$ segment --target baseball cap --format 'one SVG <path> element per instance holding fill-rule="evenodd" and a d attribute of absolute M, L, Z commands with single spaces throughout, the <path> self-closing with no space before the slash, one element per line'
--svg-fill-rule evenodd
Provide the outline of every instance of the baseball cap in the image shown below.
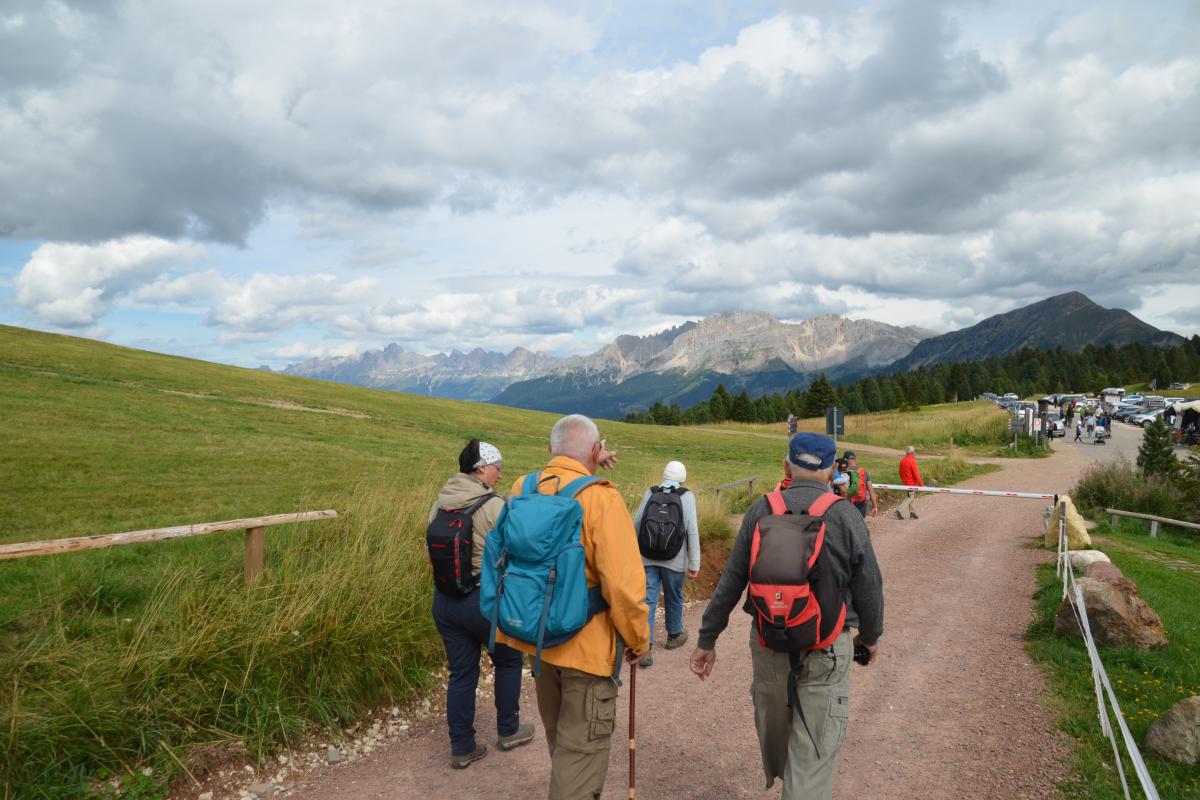
<path fill-rule="evenodd" d="M 804 469 L 815 470 L 826 469 L 834 464 L 836 453 L 836 445 L 830 437 L 818 434 L 806 432 L 801 432 L 792 437 L 789 443 L 789 460 L 794 464 Z"/>
<path fill-rule="evenodd" d="M 853 458 L 856 458 L 856 453 L 851 450 L 846 450 L 843 454 L 842 458 L 846 460 Z"/>

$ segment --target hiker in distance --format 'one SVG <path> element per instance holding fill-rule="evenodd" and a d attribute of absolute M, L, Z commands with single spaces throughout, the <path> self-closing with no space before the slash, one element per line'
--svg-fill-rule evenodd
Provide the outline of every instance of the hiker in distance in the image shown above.
<path fill-rule="evenodd" d="M 832 438 L 801 432 L 790 440 L 787 463 L 792 487 L 760 499 L 747 511 L 723 573 L 704 614 L 690 668 L 702 681 L 712 674 L 716 660 L 715 645 L 743 591 L 750 587 L 743 610 L 751 615 L 752 696 L 757 734 L 767 789 L 782 778 L 782 800 L 831 799 L 838 760 L 848 723 L 851 660 L 867 664 L 876 654 L 883 621 L 883 584 L 866 525 L 858 511 L 828 490 L 836 448 Z"/>
<path fill-rule="evenodd" d="M 537 701 L 551 757 L 549 800 L 592 800 L 601 796 L 606 776 L 617 707 L 618 679 L 622 660 L 634 665 L 650 648 L 645 575 L 631 518 L 618 489 L 594 475 L 598 466 L 615 461 L 591 418 L 571 414 L 557 421 L 550 434 L 550 460 L 543 470 L 522 477 L 513 484 L 512 499 L 488 539 L 482 580 L 481 609 L 490 621 L 497 648 L 505 644 L 532 655 Z"/>
<path fill-rule="evenodd" d="M 459 471 L 447 480 L 430 512 L 427 533 L 427 546 L 435 582 L 433 616 L 445 647 L 450 677 L 447 692 L 447 721 L 451 743 L 451 768 L 462 769 L 486 755 L 487 746 L 477 743 L 474 725 L 476 693 L 480 669 L 481 648 L 488 643 L 489 624 L 480 611 L 479 577 L 488 532 L 492 530 L 505 504 L 493 491 L 501 476 L 503 462 L 499 448 L 473 438 L 459 454 Z M 534 724 L 520 724 L 519 713 L 523 656 L 518 650 L 498 645 L 490 655 L 495 669 L 495 695 L 498 749 L 509 750 L 529 742 L 534 736 Z"/>
<path fill-rule="evenodd" d="M 843 454 L 843 459 L 847 462 L 848 470 L 851 476 L 850 494 L 849 499 L 863 517 L 878 515 L 878 506 L 870 474 L 866 469 L 857 465 L 856 455 L 854 451 L 846 450 Z"/>
<path fill-rule="evenodd" d="M 644 668 L 653 664 L 654 624 L 660 587 L 662 591 L 667 640 L 664 645 L 667 650 L 677 649 L 687 641 L 688 635 L 683 626 L 683 597 L 684 579 L 696 579 L 700 566 L 700 545 L 695 496 L 681 485 L 687 478 L 686 467 L 680 461 L 671 461 L 664 467 L 661 483 L 647 490 L 633 516 L 634 525 L 638 532 L 638 543 L 646 576 L 646 602 L 649 608 L 650 648 L 638 664 Z"/>
<path fill-rule="evenodd" d="M 910 445 L 906 447 L 906 454 L 899 462 L 899 477 L 901 485 L 910 486 L 926 486 L 921 477 L 915 454 L 915 447 Z M 904 519 L 906 512 L 909 519 L 919 519 L 915 511 L 915 499 L 918 493 L 910 490 L 895 512 L 896 519 Z"/>

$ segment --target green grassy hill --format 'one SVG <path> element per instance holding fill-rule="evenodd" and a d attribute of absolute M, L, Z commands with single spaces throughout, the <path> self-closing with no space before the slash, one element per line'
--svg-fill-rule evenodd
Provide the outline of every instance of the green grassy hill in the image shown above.
<path fill-rule="evenodd" d="M 506 483 L 545 461 L 548 432 L 557 415 L 359 388 L 148 353 L 81 339 L 0 326 L 0 411 L 5 442 L 0 451 L 0 543 L 106 533 L 304 510 L 337 508 L 339 520 L 268 529 L 265 576 L 249 591 L 242 584 L 242 536 L 234 533 L 0 562 L 0 716 L 0 797 L 79 797 L 103 771 L 129 775 L 145 764 L 155 766 L 156 780 L 179 773 L 179 762 L 207 748 L 237 743 L 259 754 L 296 737 L 313 723 L 338 727 L 361 712 L 418 692 L 443 656 L 428 612 L 431 592 L 422 539 L 427 510 L 468 437 L 479 436 L 497 444 L 505 455 Z M 767 483 L 780 475 L 785 436 L 731 426 L 711 429 L 667 428 L 600 421 L 601 431 L 620 458 L 611 475 L 631 505 L 671 458 L 685 461 L 693 490 L 757 474 Z M 895 479 L 894 460 L 863 457 L 878 480 Z"/>

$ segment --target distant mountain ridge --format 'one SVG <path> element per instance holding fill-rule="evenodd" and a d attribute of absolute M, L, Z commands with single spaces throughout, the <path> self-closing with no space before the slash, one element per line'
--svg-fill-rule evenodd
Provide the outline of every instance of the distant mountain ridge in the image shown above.
<path fill-rule="evenodd" d="M 829 314 L 787 324 L 762 312 L 740 311 L 712 316 L 647 336 L 622 336 L 594 353 L 562 358 L 518 348 L 506 355 L 479 349 L 426 356 L 407 351 L 397 345 L 353 356 L 309 360 L 285 368 L 284 373 L 372 387 L 555 411 L 578 410 L 598 416 L 614 416 L 643 408 L 664 397 L 683 400 L 712 390 L 719 381 L 757 393 L 807 384 L 807 376 L 818 371 L 836 372 L 840 367 L 867 369 L 881 367 L 910 352 L 914 345 L 935 332 L 915 327 L 898 327 L 870 320 L 851 320 Z"/>
<path fill-rule="evenodd" d="M 1157 329 L 1125 310 L 1102 308 L 1080 292 L 1068 292 L 1004 313 L 989 317 L 970 327 L 926 339 L 889 367 L 890 372 L 908 371 L 924 365 L 981 359 L 993 356 L 1001 356 L 1025 347 L 1049 350 L 1059 347 L 1069 350 L 1079 350 L 1088 344 L 1103 345 L 1119 345 L 1136 342 L 1159 346 L 1178 345 L 1185 339 L 1177 334 Z"/>

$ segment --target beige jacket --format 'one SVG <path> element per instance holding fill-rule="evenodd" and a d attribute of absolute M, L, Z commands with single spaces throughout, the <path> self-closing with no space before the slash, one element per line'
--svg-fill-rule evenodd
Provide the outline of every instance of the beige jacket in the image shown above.
<path fill-rule="evenodd" d="M 493 491 L 476 478 L 460 472 L 452 476 L 442 488 L 436 501 L 430 511 L 428 521 L 432 522 L 438 509 L 450 510 L 466 508 L 484 495 Z M 472 575 L 479 577 L 487 534 L 493 529 L 504 506 L 504 500 L 498 496 L 483 504 L 472 516 Z"/>

